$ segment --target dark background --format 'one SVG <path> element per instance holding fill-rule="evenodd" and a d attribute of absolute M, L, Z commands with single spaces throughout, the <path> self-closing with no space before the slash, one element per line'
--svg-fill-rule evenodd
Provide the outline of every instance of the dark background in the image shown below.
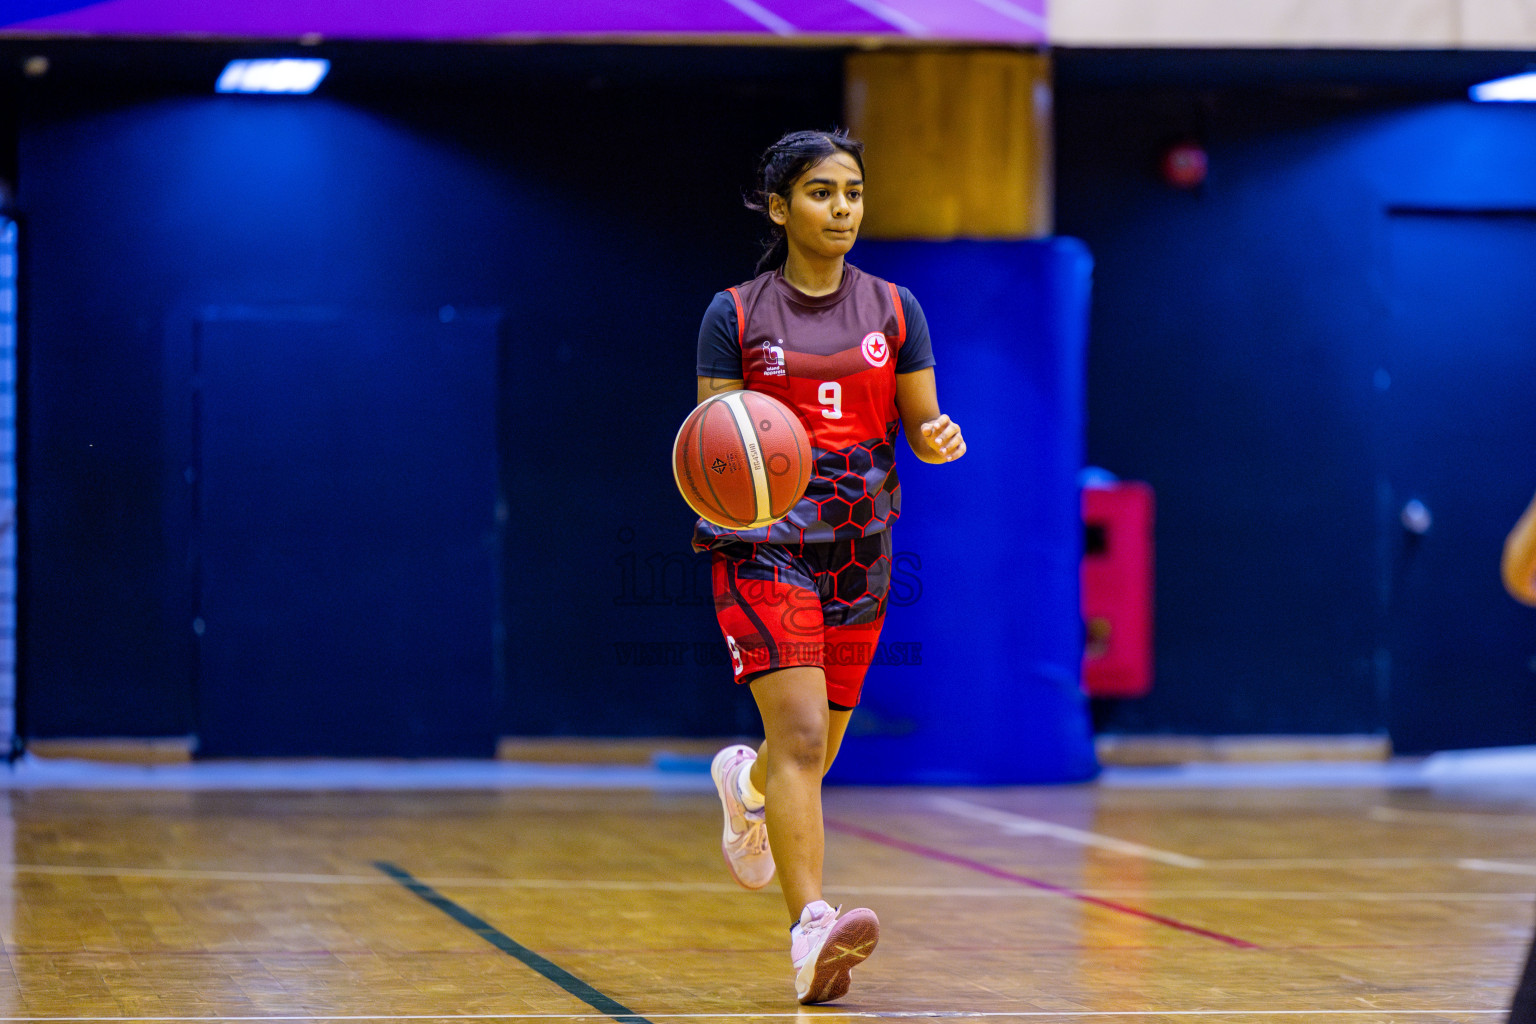
<path fill-rule="evenodd" d="M 1465 85 L 1521 66 L 1509 56 L 1452 54 L 1084 53 L 1058 55 L 1058 230 L 1087 239 L 1096 263 L 1087 417 L 1089 461 L 1158 489 L 1157 681 L 1149 698 L 1117 704 L 1103 717 L 1112 731 L 1214 733 L 1388 733 L 1399 752 L 1530 742 L 1536 735 L 1536 641 L 1520 608 L 1502 593 L 1497 570 L 1503 538 L 1536 487 L 1536 295 L 1528 281 L 1536 259 L 1536 106 L 1469 103 Z M 1211 160 L 1208 181 L 1194 192 L 1167 187 L 1155 170 L 1162 148 L 1184 138 L 1203 144 Z M 1434 525 L 1420 537 L 1402 529 L 1400 511 L 1412 499 L 1429 508 Z"/>
<path fill-rule="evenodd" d="M 310 753 L 315 707 L 200 686 L 210 668 L 282 675 L 239 638 L 237 625 L 276 606 L 336 662 L 323 701 L 354 736 L 344 753 L 489 753 L 496 735 L 711 735 L 752 730 L 756 715 L 724 675 L 701 563 L 687 553 L 688 516 L 663 473 L 673 424 L 692 403 L 693 336 L 712 292 L 751 275 L 759 226 L 738 201 L 758 152 L 784 129 L 839 121 L 840 50 L 326 45 L 333 73 L 314 97 L 217 97 L 210 86 L 226 60 L 261 48 L 180 43 L 5 43 L 0 146 L 23 230 L 20 726 L 23 737 L 199 735 L 205 753 Z M 1157 677 L 1151 696 L 1103 709 L 1108 729 L 1134 733 L 1387 733 L 1404 752 L 1536 740 L 1536 643 L 1497 584 L 1498 543 L 1536 485 L 1536 362 L 1528 268 L 1536 257 L 1536 108 L 1469 104 L 1465 85 L 1521 67 L 1521 55 L 1058 51 L 1056 92 L 1058 231 L 1085 240 L 1096 266 L 1086 396 L 1088 461 L 1158 489 Z M 302 522 L 339 467 L 293 446 L 242 450 L 240 424 L 265 423 L 272 393 L 220 384 L 217 355 L 234 336 L 266 353 L 348 345 L 368 372 L 338 380 L 336 394 L 368 397 L 369 417 L 330 421 L 326 402 L 293 411 L 295 431 L 328 433 L 375 500 L 333 518 L 350 523 L 312 579 L 252 576 L 248 543 L 276 521 Z M 1212 173 L 1198 191 L 1172 190 L 1155 173 L 1161 148 L 1184 137 L 1208 148 Z M 441 381 L 368 354 L 379 337 L 439 347 Z M 218 490 L 263 459 L 282 463 L 269 492 Z M 455 732 L 400 739 L 402 722 L 473 719 L 472 707 L 496 709 Z M 1423 537 L 1406 535 L 1396 517 L 1411 497 L 1435 515 Z M 401 545 L 413 522 L 445 523 L 439 551 Z M 357 537 L 392 543 L 388 564 L 345 554 Z M 220 387 L 247 419 L 208 420 L 206 401 Z M 369 598 L 365 620 L 322 599 L 337 589 Z M 23 78 L 20 59 L 42 48 L 52 59 L 47 76 Z M 467 396 L 459 385 L 490 366 L 495 388 Z M 261 565 L 313 564 L 292 549 Z M 222 495 L 224 514 L 210 531 L 207 502 Z"/>
<path fill-rule="evenodd" d="M 387 752 L 396 732 L 378 709 L 392 692 L 416 687 L 421 708 L 448 720 L 466 676 L 480 689 L 478 730 L 438 740 L 438 752 L 489 753 L 498 734 L 717 734 L 751 726 L 723 672 L 703 568 L 687 549 L 691 519 L 665 472 L 673 425 L 692 405 L 696 325 L 714 290 L 752 275 L 757 225 L 739 201 L 761 147 L 791 126 L 837 120 L 841 57 L 831 53 L 606 52 L 572 49 L 479 53 L 411 73 L 412 49 L 360 48 L 356 78 L 342 54 L 323 94 L 304 97 L 213 96 L 208 85 L 228 54 L 193 48 L 72 47 L 55 56 L 49 77 L 22 82 L 19 209 L 27 242 L 21 728 L 26 736 L 199 734 L 208 753 L 305 752 L 314 706 L 286 703 L 250 722 L 254 702 L 238 694 L 211 701 L 200 682 L 212 659 L 225 668 L 258 655 L 230 634 L 272 614 L 271 603 L 336 600 L 314 630 L 351 636 L 322 638 L 323 703 L 363 737 L 345 752 Z M 443 382 L 413 377 L 420 401 L 380 394 L 389 412 L 356 423 L 335 460 L 284 459 L 275 494 L 226 501 L 211 536 L 203 492 L 250 469 L 198 397 L 210 387 L 249 407 L 247 429 L 288 403 L 280 375 L 226 387 L 198 363 L 209 324 L 244 323 L 249 345 L 301 354 L 314 347 L 294 331 L 328 332 L 370 373 L 369 334 L 424 340 L 464 322 L 482 325 L 472 343 L 445 345 Z M 379 532 L 393 515 L 426 522 L 459 497 L 413 471 L 414 452 L 435 429 L 473 465 L 447 485 L 481 488 L 451 541 L 454 571 L 407 546 L 389 581 L 332 546 L 278 553 L 293 565 L 322 556 L 327 566 L 275 590 L 243 572 L 261 561 L 229 548 L 305 520 L 283 507 L 362 465 L 387 513 L 352 516 L 346 534 L 392 552 L 411 535 Z M 372 660 L 360 647 L 394 642 L 400 623 L 415 620 L 418 650 L 481 649 L 479 666 L 434 665 L 430 656 Z M 481 410 L 453 384 L 478 372 L 497 385 Z M 358 378 L 338 382 L 337 396 L 387 386 Z M 323 430 L 324 401 L 303 415 Z M 143 83 L 139 68 L 162 69 L 162 80 Z"/>

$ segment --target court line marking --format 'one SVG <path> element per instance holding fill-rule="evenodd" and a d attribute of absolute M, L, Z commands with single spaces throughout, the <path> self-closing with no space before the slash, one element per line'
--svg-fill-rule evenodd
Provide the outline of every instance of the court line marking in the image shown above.
<path fill-rule="evenodd" d="M 1457 866 L 1469 870 L 1484 872 L 1521 875 L 1536 875 L 1536 865 L 1486 860 L 1471 858 L 1457 861 Z"/>
<path fill-rule="evenodd" d="M 1416 869 L 1427 867 L 1454 867 L 1457 859 L 1453 857 L 1377 858 L 1247 858 L 1213 859 L 1206 862 L 1207 869 L 1279 869 L 1310 868 L 1352 870 L 1367 868 L 1387 869 L 1391 868 Z"/>
<path fill-rule="evenodd" d="M 1165 888 L 1083 888 L 1081 894 L 1100 898 L 1277 900 L 1440 901 L 1497 902 L 1536 893 L 1471 891 L 1449 892 L 1328 890 L 1308 891 L 1232 890 L 1181 890 Z M 161 879 L 176 881 L 208 881 L 375 886 L 397 885 L 390 877 L 185 869 L 52 865 L 0 865 L 0 875 L 7 871 L 45 875 Z M 741 895 L 740 887 L 730 883 L 627 880 L 466 877 L 426 877 L 418 880 L 429 886 L 483 889 L 659 893 L 690 892 Z M 973 898 L 1057 898 L 1060 893 L 1017 886 L 928 886 L 857 884 L 828 886 L 840 895 L 861 896 Z M 1521 875 L 1536 875 L 1536 866 L 1464 858 L 1453 865 L 1470 870 Z M 1434 861 L 1447 867 L 1453 862 Z"/>
<path fill-rule="evenodd" d="M 1529 810 L 1516 814 L 1458 812 L 1415 810 L 1378 805 L 1369 808 L 1368 817 L 1373 820 L 1384 822 L 1424 823 L 1438 821 L 1448 824 L 1473 825 L 1480 828 L 1492 826 L 1527 831 L 1531 828 L 1532 814 Z"/>
<path fill-rule="evenodd" d="M 1171 1017 L 1400 1015 L 1404 1016 L 1503 1015 L 1506 1009 L 1410 1009 L 1392 1008 L 1370 1009 L 1220 1010 L 992 1011 L 839 1011 L 829 1008 L 813 1015 L 818 1018 L 895 1019 L 1126 1018 Z M 608 1020 L 608 1015 L 515 1012 L 491 1014 L 430 1014 L 396 1015 L 387 1014 L 351 1015 L 330 1014 L 222 1016 L 132 1016 L 0 1017 L 0 1022 L 39 1024 L 46 1022 L 125 1022 L 396 1021 L 467 1020 L 512 1020 L 516 1019 L 573 1021 Z M 743 1012 L 735 1013 L 675 1013 L 649 1014 L 650 1020 L 719 1020 L 806 1019 L 807 1014 L 784 1012 Z"/>
<path fill-rule="evenodd" d="M 998 826 L 1003 832 L 1014 835 L 1040 835 L 1078 845 L 1093 847 L 1128 856 L 1150 860 L 1186 868 L 1200 868 L 1205 866 L 1204 860 L 1097 833 L 1081 830 L 1046 820 L 1029 817 L 950 797 L 938 796 L 930 798 L 931 805 L 950 814 Z"/>
<path fill-rule="evenodd" d="M 375 867 L 417 896 L 475 934 L 598 1011 L 621 1024 L 650 1024 L 646 1017 L 640 1016 L 565 969 L 520 944 L 465 908 L 441 895 L 394 864 L 384 861 L 375 861 Z"/>
<path fill-rule="evenodd" d="M 395 884 L 388 879 L 376 876 L 234 871 L 211 869 L 139 868 L 132 867 L 17 864 L 0 864 L 0 871 L 27 874 L 98 877 L 113 877 L 202 881 L 242 881 L 267 883 L 286 882 L 301 884 L 331 884 L 379 886 Z"/>
<path fill-rule="evenodd" d="M 395 884 L 391 879 L 374 875 L 357 875 L 232 871 L 212 869 L 137 868 L 131 867 L 12 864 L 0 864 L 0 873 L 7 871 L 30 874 L 95 876 L 179 880 L 344 885 L 387 886 Z M 610 890 L 713 891 L 738 893 L 741 887 L 728 883 L 692 882 L 670 882 L 662 880 L 609 880 L 515 879 L 484 877 L 460 878 L 421 878 L 424 883 L 442 886 L 497 888 L 586 888 Z"/>
<path fill-rule="evenodd" d="M 926 858 L 967 868 L 987 875 L 1056 894 L 1081 902 L 1117 912 L 1243 949 L 1260 949 L 1255 943 L 1147 911 L 1133 906 L 1039 880 L 949 852 L 913 843 L 834 819 L 824 818 L 824 827 Z"/>

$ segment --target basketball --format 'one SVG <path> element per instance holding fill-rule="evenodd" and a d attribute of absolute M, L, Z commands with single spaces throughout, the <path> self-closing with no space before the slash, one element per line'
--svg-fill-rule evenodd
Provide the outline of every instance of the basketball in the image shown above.
<path fill-rule="evenodd" d="M 698 405 L 683 422 L 673 445 L 674 478 L 684 499 L 698 515 L 715 525 L 730 529 L 746 529 L 764 526 L 783 519 L 804 494 L 811 474 L 814 458 L 807 434 L 799 418 L 788 406 L 765 393 L 736 389 L 715 395 Z"/>

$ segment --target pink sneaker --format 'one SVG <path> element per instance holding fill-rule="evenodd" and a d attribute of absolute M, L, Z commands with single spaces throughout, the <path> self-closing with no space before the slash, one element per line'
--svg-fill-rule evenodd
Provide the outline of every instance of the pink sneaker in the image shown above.
<path fill-rule="evenodd" d="M 852 909 L 843 915 L 823 901 L 816 901 L 803 909 L 798 931 L 792 935 L 792 961 L 796 971 L 796 990 L 800 1004 L 820 1003 L 838 999 L 847 993 L 851 983 L 851 970 L 869 956 L 879 940 L 879 921 L 873 911 L 863 908 Z"/>
<path fill-rule="evenodd" d="M 764 810 L 748 811 L 739 797 L 738 778 L 740 772 L 749 770 L 758 755 L 748 746 L 736 745 L 721 750 L 712 761 L 711 772 L 724 812 L 722 851 L 727 866 L 734 879 L 744 888 L 755 890 L 767 885 L 775 873 L 775 866 L 770 848 Z"/>

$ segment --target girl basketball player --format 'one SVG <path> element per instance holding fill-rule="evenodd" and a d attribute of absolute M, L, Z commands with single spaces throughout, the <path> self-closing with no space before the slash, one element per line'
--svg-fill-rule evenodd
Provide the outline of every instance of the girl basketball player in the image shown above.
<path fill-rule="evenodd" d="M 764 153 L 750 207 L 766 215 L 773 240 L 753 280 L 716 294 L 701 326 L 697 365 L 699 401 L 725 390 L 748 388 L 772 394 L 798 411 L 817 456 L 808 491 L 786 518 L 765 528 L 732 531 L 699 520 L 694 537 L 695 550 L 711 551 L 714 600 L 737 682 L 749 684 L 766 732 L 762 746 L 729 746 L 714 757 L 711 770 L 724 810 L 723 853 L 733 877 L 747 889 L 762 888 L 777 871 L 791 921 L 791 957 L 800 1003 L 836 1000 L 849 989 L 851 969 L 867 957 L 878 941 L 879 920 L 868 908 L 841 911 L 822 900 L 824 834 L 820 785 L 840 746 L 880 633 L 891 572 L 890 528 L 900 513 L 900 489 L 893 459 L 898 427 L 919 459 L 934 463 L 953 461 L 967 452 L 960 428 L 939 410 L 927 322 L 911 293 L 844 262 L 861 226 L 864 195 L 863 145 L 838 132 L 797 132 L 784 136 Z"/>

